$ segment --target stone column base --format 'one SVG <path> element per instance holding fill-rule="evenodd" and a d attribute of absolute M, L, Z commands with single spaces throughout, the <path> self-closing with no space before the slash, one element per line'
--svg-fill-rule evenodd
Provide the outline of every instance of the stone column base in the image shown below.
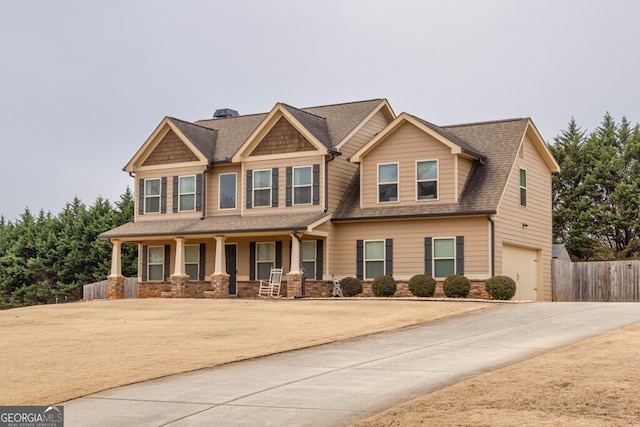
<path fill-rule="evenodd" d="M 205 291 L 204 293 L 205 297 L 210 298 L 224 298 L 230 296 L 228 291 L 229 287 L 229 274 L 213 274 L 210 276 L 213 290 Z"/>
<path fill-rule="evenodd" d="M 302 295 L 302 283 L 303 273 L 288 273 L 287 276 L 286 293 L 286 297 L 291 298 Z"/>
<path fill-rule="evenodd" d="M 173 293 L 173 297 L 178 298 L 182 298 L 186 296 L 185 291 L 186 284 L 189 279 L 189 275 L 179 274 L 175 274 L 170 276 L 171 284 L 171 292 Z"/>
<path fill-rule="evenodd" d="M 107 299 L 111 300 L 112 299 L 124 299 L 125 297 L 124 285 L 125 281 L 125 277 L 121 275 L 110 275 L 107 279 Z"/>

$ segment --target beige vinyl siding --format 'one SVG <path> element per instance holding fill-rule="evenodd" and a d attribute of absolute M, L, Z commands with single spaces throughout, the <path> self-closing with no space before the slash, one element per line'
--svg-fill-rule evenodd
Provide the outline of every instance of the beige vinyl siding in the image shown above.
<path fill-rule="evenodd" d="M 474 162 L 464 158 L 460 157 L 458 159 L 458 197 L 460 196 L 463 190 L 470 172 Z"/>
<path fill-rule="evenodd" d="M 173 176 L 185 176 L 202 174 L 204 169 L 199 165 L 198 166 L 182 167 L 177 168 L 173 167 L 153 169 L 147 169 L 137 172 L 135 176 L 136 178 L 134 194 L 135 194 L 135 221 L 159 220 L 193 218 L 197 218 L 201 216 L 201 212 L 197 211 L 189 212 L 181 212 L 173 213 Z M 156 214 L 158 213 L 138 215 L 139 191 L 138 179 L 145 179 L 162 178 L 167 177 L 166 200 L 166 214 Z"/>
<path fill-rule="evenodd" d="M 215 165 L 213 169 L 208 174 L 208 178 L 206 190 L 207 197 L 206 206 L 207 216 L 234 215 L 241 213 L 241 206 L 240 204 L 243 199 L 241 190 L 242 180 L 242 170 L 240 165 Z M 229 209 L 219 210 L 219 176 L 223 174 L 229 174 L 234 172 L 236 175 L 236 209 Z"/>
<path fill-rule="evenodd" d="M 328 211 L 334 211 L 339 203 L 358 166 L 359 165 L 349 162 L 349 157 L 369 141 L 386 126 L 389 122 L 382 111 L 379 111 L 365 124 L 359 130 L 356 134 L 343 144 L 340 148 L 341 155 L 329 163 L 329 181 L 328 196 L 329 198 Z"/>
<path fill-rule="evenodd" d="M 285 211 L 289 213 L 316 211 L 320 211 L 324 210 L 325 168 L 325 159 L 323 155 L 318 154 L 314 155 L 308 155 L 301 157 L 289 157 L 281 159 L 276 159 L 272 158 L 245 162 L 240 178 L 241 182 L 241 190 L 239 200 L 240 206 L 244 215 L 262 215 L 266 212 L 272 213 Z M 319 183 L 320 201 L 319 205 L 286 206 L 286 167 L 311 166 L 315 164 L 320 164 L 319 175 Z M 246 175 L 248 170 L 260 170 L 276 168 L 278 168 L 278 207 L 263 207 L 246 209 Z"/>
<path fill-rule="evenodd" d="M 377 172 L 379 164 L 394 163 L 399 163 L 399 177 L 398 202 L 388 203 L 395 205 L 414 205 L 418 203 L 451 203 L 456 201 L 455 172 L 455 159 L 451 152 L 450 148 L 411 124 L 405 123 L 371 151 L 363 157 L 362 164 L 361 188 L 362 208 L 378 206 L 378 189 Z M 430 160 L 438 160 L 438 200 L 425 200 L 417 201 L 416 188 L 416 161 L 427 161 Z"/>
<path fill-rule="evenodd" d="M 329 264 L 328 271 L 340 278 L 356 275 L 356 243 L 359 239 L 364 240 L 393 239 L 393 276 L 400 280 L 407 280 L 415 274 L 424 273 L 424 237 L 449 237 L 464 236 L 465 242 L 464 272 L 466 276 L 473 279 L 485 279 L 490 276 L 489 223 L 486 217 L 431 219 L 413 220 L 379 221 L 356 223 L 334 223 L 334 236 L 329 242 L 328 254 Z"/>
<path fill-rule="evenodd" d="M 530 248 L 539 250 L 541 255 L 539 259 L 538 300 L 551 301 L 552 294 L 551 283 L 552 236 L 551 201 L 552 196 L 551 183 L 551 174 L 539 153 L 527 135 L 523 140 L 524 148 L 524 157 L 516 156 L 496 218 L 496 274 L 500 274 L 503 270 L 501 248 L 506 244 Z M 527 207 L 520 206 L 520 187 L 519 172 L 521 168 L 527 170 Z"/>

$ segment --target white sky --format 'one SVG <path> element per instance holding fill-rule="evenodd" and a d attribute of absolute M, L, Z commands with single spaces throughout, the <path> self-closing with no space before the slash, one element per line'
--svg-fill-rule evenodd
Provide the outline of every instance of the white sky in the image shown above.
<path fill-rule="evenodd" d="M 242 114 L 268 112 L 277 101 L 300 107 L 386 97 L 397 114 L 406 111 L 438 125 L 530 116 L 546 140 L 551 142 L 574 116 L 581 128 L 593 131 L 608 110 L 618 122 L 624 114 L 634 124 L 640 120 L 640 42 L 638 1 L 544 0 L 521 1 L 333 0 L 223 0 L 136 0 L 70 1 L 0 0 L 0 215 L 13 221 L 28 207 L 35 215 L 41 208 L 56 215 L 77 195 L 88 206 L 100 195 L 114 202 L 134 181 L 121 169 L 166 115 L 190 121 L 209 118 L 217 108 L 234 108 Z"/>

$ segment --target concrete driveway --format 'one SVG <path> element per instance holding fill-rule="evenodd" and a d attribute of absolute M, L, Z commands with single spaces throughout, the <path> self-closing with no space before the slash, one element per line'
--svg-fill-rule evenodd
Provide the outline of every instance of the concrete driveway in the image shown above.
<path fill-rule="evenodd" d="M 511 304 L 399 330 L 231 364 L 118 388 L 63 403 L 66 426 L 341 426 L 364 418 L 400 403 L 500 367 L 597 335 L 640 322 L 640 303 L 527 303 Z"/>

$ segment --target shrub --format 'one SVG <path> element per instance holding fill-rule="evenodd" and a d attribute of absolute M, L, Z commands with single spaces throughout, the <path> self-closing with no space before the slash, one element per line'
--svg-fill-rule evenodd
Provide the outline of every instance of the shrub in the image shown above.
<path fill-rule="evenodd" d="M 507 276 L 495 276 L 488 279 L 485 283 L 485 288 L 491 298 L 497 300 L 510 300 L 515 295 L 516 289 L 516 285 L 515 281 L 511 278 Z"/>
<path fill-rule="evenodd" d="M 358 279 L 350 276 L 343 278 L 340 282 L 340 284 L 344 297 L 351 297 L 356 295 L 362 293 L 363 289 L 361 281 Z"/>
<path fill-rule="evenodd" d="M 371 286 L 373 294 L 377 297 L 389 297 L 394 295 L 397 289 L 397 285 L 395 280 L 392 276 L 385 275 L 379 276 L 374 279 Z"/>
<path fill-rule="evenodd" d="M 470 281 L 465 276 L 461 275 L 454 274 L 449 276 L 444 280 L 443 285 L 443 289 L 444 293 L 447 297 L 456 298 L 466 298 L 470 291 Z"/>
<path fill-rule="evenodd" d="M 422 274 L 419 274 L 412 276 L 408 283 L 408 287 L 410 292 L 415 296 L 420 297 L 433 297 L 435 293 L 436 283 L 435 279 L 428 275 Z"/>

